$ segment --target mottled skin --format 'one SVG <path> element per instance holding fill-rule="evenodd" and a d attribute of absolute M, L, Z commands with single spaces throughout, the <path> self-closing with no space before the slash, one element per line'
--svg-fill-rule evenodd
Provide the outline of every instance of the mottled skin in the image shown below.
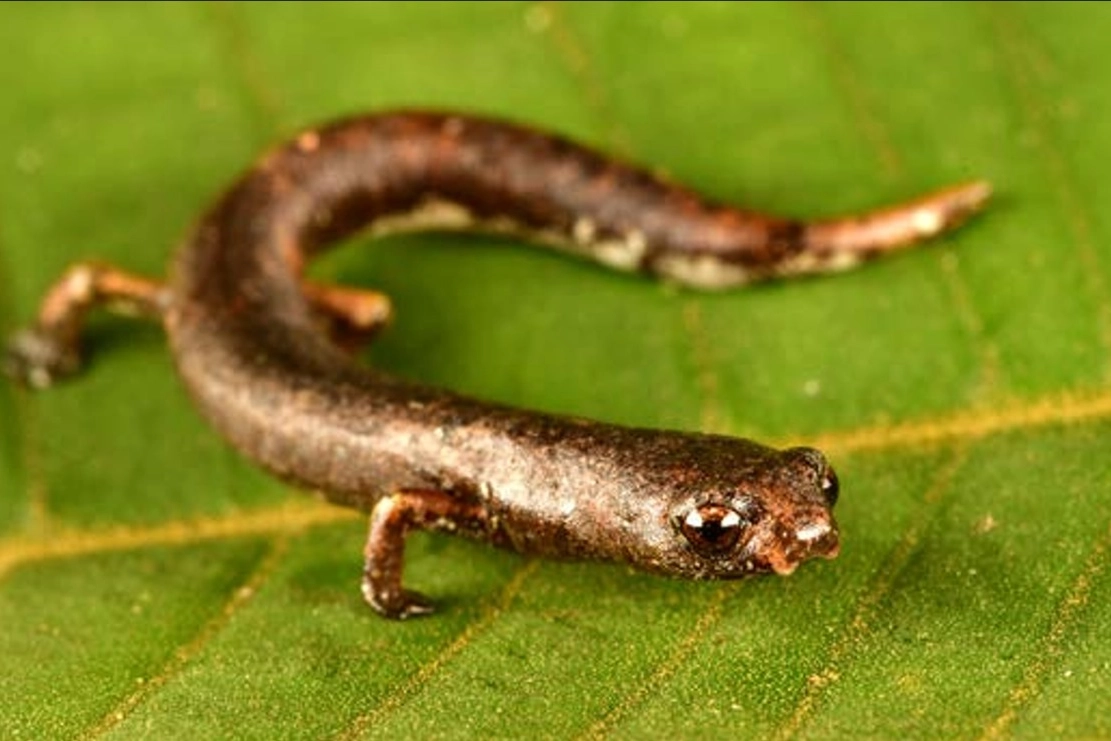
<path fill-rule="evenodd" d="M 380 294 L 307 284 L 300 275 L 306 259 L 355 232 L 426 228 L 481 229 L 520 235 L 625 269 L 644 271 L 699 287 L 723 287 L 772 276 L 837 269 L 949 228 L 981 206 L 989 190 L 981 182 L 946 190 L 903 206 L 854 218 L 812 223 L 772 218 L 705 201 L 689 190 L 556 137 L 502 122 L 437 113 L 405 112 L 347 120 L 306 132 L 262 158 L 202 217 L 184 242 L 165 286 L 101 266 L 78 264 L 46 296 L 36 325 L 13 339 L 6 358 L 7 371 L 33 386 L 44 386 L 77 369 L 80 320 L 90 307 L 109 301 L 162 318 L 180 375 L 199 409 L 235 447 L 277 475 L 371 514 L 363 586 L 368 603 L 390 618 L 427 612 L 427 600 L 401 586 L 404 538 L 413 527 L 455 531 L 519 551 L 553 557 L 611 559 L 660 573 L 696 578 L 730 578 L 758 572 L 788 573 L 809 556 L 835 557 L 839 534 L 832 515 L 838 481 L 821 453 L 804 447 L 780 452 L 747 440 L 691 433 L 637 429 L 513 409 L 422 386 L 359 366 L 320 325 L 323 317 L 341 335 L 369 336 L 389 319 L 389 304 Z"/>

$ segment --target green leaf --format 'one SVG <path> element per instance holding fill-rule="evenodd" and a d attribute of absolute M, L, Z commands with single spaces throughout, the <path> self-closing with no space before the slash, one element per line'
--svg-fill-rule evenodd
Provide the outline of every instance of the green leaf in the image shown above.
<path fill-rule="evenodd" d="M 317 503 L 252 469 L 200 421 L 182 392 L 157 329 L 101 317 L 90 328 L 91 368 L 81 379 L 41 395 L 0 387 L 0 738 L 213 737 L 1098 737 L 1111 736 L 1111 575 L 1111 463 L 1111 217 L 1105 163 L 1111 160 L 1111 10 L 1088 4 L 681 4 L 17 4 L 3 8 L 0 137 L 0 330 L 28 320 L 43 289 L 69 262 L 93 256 L 157 276 L 192 218 L 265 147 L 302 126 L 346 113 L 413 105 L 458 108 L 535 122 L 668 172 L 713 196 L 784 214 L 815 216 L 864 209 L 975 176 L 992 180 L 999 196 L 985 217 L 938 243 L 839 277 L 769 284 L 722 295 L 693 294 L 502 240 L 412 236 L 344 248 L 314 268 L 331 279 L 381 288 L 394 298 L 399 320 L 370 356 L 389 371 L 499 401 L 615 421 L 818 443 L 832 454 L 842 478 L 843 556 L 791 576 L 726 584 L 666 580 L 602 563 L 545 563 L 447 537 L 416 535 L 407 556 L 409 581 L 441 601 L 437 616 L 399 625 L 370 614 L 357 590 L 363 524 L 354 514 Z"/>

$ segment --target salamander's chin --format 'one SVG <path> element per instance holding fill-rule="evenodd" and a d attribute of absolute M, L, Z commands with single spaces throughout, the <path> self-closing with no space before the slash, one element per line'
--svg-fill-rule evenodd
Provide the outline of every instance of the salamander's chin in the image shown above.
<path fill-rule="evenodd" d="M 771 563 L 772 568 L 775 573 L 780 576 L 788 576 L 794 573 L 800 563 L 798 562 L 774 560 Z"/>

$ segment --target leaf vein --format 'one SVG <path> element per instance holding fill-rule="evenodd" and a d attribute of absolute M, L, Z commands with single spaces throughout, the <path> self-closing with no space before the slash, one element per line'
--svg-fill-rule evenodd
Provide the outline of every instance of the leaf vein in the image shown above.
<path fill-rule="evenodd" d="M 456 639 L 417 670 L 368 712 L 355 718 L 348 726 L 334 737 L 339 741 L 361 738 L 368 731 L 402 706 L 428 684 L 443 667 L 471 644 L 476 637 L 486 631 L 510 606 L 521 590 L 525 581 L 535 572 L 539 565 L 539 561 L 531 560 L 516 570 L 494 603 L 487 608 L 478 618 L 466 626 Z"/>
<path fill-rule="evenodd" d="M 226 67 L 232 71 L 232 79 L 237 83 L 236 88 L 242 103 L 250 114 L 254 137 L 262 143 L 277 133 L 281 116 L 280 96 L 264 76 L 258 59 L 249 45 L 245 29 L 234 8 L 229 3 L 201 3 L 199 7 L 201 16 L 214 32 L 217 50 Z"/>
<path fill-rule="evenodd" d="M 718 432 L 735 426 L 721 401 L 719 375 L 714 371 L 715 365 L 711 349 L 702 320 L 701 303 L 691 300 L 682 302 L 682 325 L 688 338 L 696 382 L 701 398 L 699 414 L 699 426 L 703 432 Z"/>
<path fill-rule="evenodd" d="M 620 156 L 631 157 L 633 148 L 627 131 L 613 114 L 609 96 L 591 61 L 588 53 L 571 28 L 560 4 L 552 2 L 543 2 L 533 7 L 535 17 L 540 19 L 538 25 L 546 31 L 554 47 L 582 89 L 588 110 L 592 112 L 606 134 L 610 147 Z M 696 299 L 687 299 L 681 302 L 681 326 L 689 347 L 690 361 L 694 367 L 697 386 L 701 399 L 699 406 L 699 423 L 702 431 L 716 431 L 724 428 L 728 420 L 719 392 L 720 383 L 708 351 L 710 345 L 700 319 L 699 304 Z"/>
<path fill-rule="evenodd" d="M 1083 567 L 1058 605 L 1048 630 L 1032 652 L 1020 680 L 1009 692 L 999 714 L 988 723 L 980 737 L 985 740 L 1008 737 L 1010 728 L 1021 712 L 1038 694 L 1051 670 L 1060 659 L 1064 651 L 1063 643 L 1081 620 L 1089 599 L 1093 584 L 1107 566 L 1108 551 L 1111 546 L 1111 525 L 1097 540 L 1086 559 Z"/>
<path fill-rule="evenodd" d="M 1028 66 L 1028 59 L 1034 55 L 1033 42 L 1014 16 L 1012 8 L 1005 4 L 987 3 L 982 12 L 987 14 L 1000 52 L 999 56 L 1044 167 L 1083 270 L 1086 291 L 1096 304 L 1095 322 L 1100 344 L 1105 356 L 1104 380 L 1111 380 L 1111 294 L 1108 289 L 1107 278 L 1098 254 L 1091 216 L 1081 197 L 1067 162 L 1050 131 L 1048 106 L 1035 89 Z"/>
<path fill-rule="evenodd" d="M 632 149 L 628 133 L 613 113 L 609 95 L 604 84 L 595 71 L 589 55 L 569 24 L 560 3 L 545 1 L 533 6 L 533 16 L 539 19 L 539 27 L 543 29 L 557 53 L 581 88 L 587 108 L 594 116 L 604 131 L 610 145 L 619 155 L 628 156 Z"/>
<path fill-rule="evenodd" d="M 901 158 L 883 122 L 875 113 L 866 91 L 854 73 L 848 56 L 830 28 L 823 8 L 812 2 L 793 4 L 813 38 L 817 40 L 819 49 L 828 61 L 834 86 L 847 102 L 851 115 L 864 138 L 875 153 L 883 175 L 888 179 L 900 177 L 905 169 Z"/>
<path fill-rule="evenodd" d="M 813 715 L 830 687 L 840 680 L 845 663 L 865 644 L 874 624 L 878 606 L 892 590 L 897 579 L 922 541 L 924 535 L 934 520 L 955 476 L 967 460 L 969 445 L 964 443 L 955 447 L 945 464 L 941 467 L 923 496 L 921 513 L 915 516 L 857 601 L 852 617 L 827 650 L 824 664 L 820 670 L 810 676 L 805 689 L 794 710 L 772 735 L 777 739 L 787 739 L 795 736 Z"/>
<path fill-rule="evenodd" d="M 158 691 L 180 673 L 229 623 L 237 612 L 249 602 L 272 574 L 288 550 L 289 540 L 287 535 L 279 535 L 269 546 L 245 581 L 233 591 L 217 613 L 202 625 L 200 629 L 188 642 L 175 648 L 168 659 L 157 673 L 143 681 L 137 689 L 127 695 L 95 724 L 79 736 L 85 739 L 101 737 L 122 722 L 147 698 Z"/>
<path fill-rule="evenodd" d="M 795 5 L 810 33 L 829 62 L 835 87 L 847 102 L 850 114 L 864 138 L 875 152 L 881 171 L 886 179 L 891 180 L 904 177 L 905 166 L 888 130 L 871 101 L 871 97 L 854 72 L 850 58 L 830 27 L 826 15 L 827 10 L 812 1 Z M 954 254 L 942 252 L 939 257 L 942 279 L 949 295 L 949 303 L 957 319 L 969 336 L 978 357 L 980 375 L 978 394 L 986 396 L 999 384 L 1000 371 L 998 347 L 986 337 L 983 322 L 971 298 L 971 293 L 959 270 L 959 264 Z"/>
<path fill-rule="evenodd" d="M 719 587 L 712 594 L 707 604 L 689 632 L 683 636 L 664 660 L 658 664 L 648 677 L 623 696 L 611 709 L 581 735 L 581 739 L 604 739 L 612 729 L 650 696 L 658 691 L 684 664 L 694 650 L 721 618 L 723 605 L 730 591 L 725 587 Z"/>
<path fill-rule="evenodd" d="M 53 533 L 50 538 L 40 537 L 35 538 L 17 537 L 0 542 L 0 579 L 16 567 L 28 563 L 57 558 L 69 558 L 115 551 L 128 551 L 159 545 L 185 545 L 211 540 L 295 533 L 311 527 L 350 521 L 360 516 L 357 512 L 312 502 L 289 502 L 274 507 L 217 518 L 203 518 L 190 521 L 174 521 L 148 527 L 118 527 L 102 530 L 84 530 L 79 528 Z"/>
<path fill-rule="evenodd" d="M 359 512 L 297 498 L 275 506 L 217 517 L 170 521 L 153 526 L 100 529 L 74 528 L 53 532 L 50 538 L 21 536 L 0 539 L 0 580 L 13 569 L 26 563 L 58 558 L 67 558 L 112 551 L 125 551 L 156 545 L 197 543 L 201 541 L 294 532 L 313 527 L 352 521 L 361 516 Z M 1090 423 L 1111 420 L 1111 389 L 1099 393 L 1049 395 L 993 409 L 985 409 L 900 424 L 865 427 L 810 436 L 789 436 L 773 443 L 782 448 L 806 443 L 834 452 L 880 452 L 896 449 L 926 449 L 963 440 L 972 441 L 998 434 L 1057 426 Z"/>
<path fill-rule="evenodd" d="M 821 448 L 843 452 L 855 452 L 926 448 L 956 440 L 975 440 L 996 434 L 1097 421 L 1111 417 L 1111 390 L 1104 389 L 1094 392 L 1068 392 L 1047 395 L 1026 400 L 1011 400 L 989 407 L 984 407 L 901 423 L 885 424 L 821 433 L 805 438 L 796 435 L 785 438 L 779 445 L 786 446 L 807 443 Z"/>

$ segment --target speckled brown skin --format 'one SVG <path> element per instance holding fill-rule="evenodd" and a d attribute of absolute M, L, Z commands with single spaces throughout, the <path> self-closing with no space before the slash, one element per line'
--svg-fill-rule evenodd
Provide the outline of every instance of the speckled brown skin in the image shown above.
<path fill-rule="evenodd" d="M 412 528 L 455 531 L 529 554 L 616 560 L 661 573 L 694 578 L 727 578 L 768 571 L 788 573 L 806 558 L 836 556 L 839 534 L 831 512 L 837 495 L 837 480 L 821 453 L 804 447 L 780 452 L 747 440 L 682 432 L 635 429 L 508 408 L 405 381 L 358 365 L 319 327 L 321 315 L 358 334 L 371 334 L 389 319 L 389 303 L 378 293 L 305 285 L 300 274 L 307 258 L 357 231 L 428 228 L 481 229 L 523 235 L 623 269 L 645 271 L 699 287 L 721 287 L 772 276 L 837 269 L 949 228 L 980 207 L 989 191 L 981 182 L 954 188 L 896 208 L 855 218 L 809 223 L 767 217 L 707 202 L 690 191 L 556 137 L 502 122 L 436 113 L 407 112 L 352 119 L 309 131 L 263 157 L 200 219 L 179 251 L 168 285 L 155 284 L 102 266 L 78 265 L 50 292 L 35 326 L 15 338 L 5 359 L 8 372 L 38 387 L 76 369 L 79 319 L 95 303 L 115 300 L 163 319 L 180 374 L 199 409 L 235 447 L 277 475 L 371 514 L 362 589 L 369 603 L 384 616 L 399 618 L 428 612 L 428 600 L 402 587 L 403 539 Z"/>

